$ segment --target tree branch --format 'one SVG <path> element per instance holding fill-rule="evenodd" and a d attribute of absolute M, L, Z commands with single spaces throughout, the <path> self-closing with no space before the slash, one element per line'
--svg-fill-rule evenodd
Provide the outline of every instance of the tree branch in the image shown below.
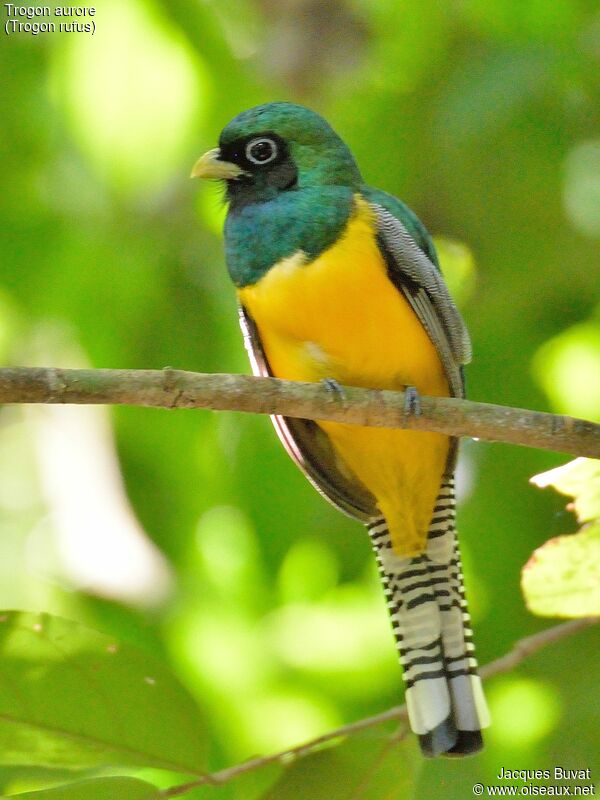
<path fill-rule="evenodd" d="M 347 387 L 340 394 L 321 383 L 304 383 L 242 375 L 194 373 L 167 368 L 159 371 L 139 370 L 24 368 L 1 368 L 0 373 L 0 403 L 43 403 L 122 404 L 170 408 L 201 408 L 283 415 L 290 417 L 327 420 L 370 426 L 434 431 L 446 434 L 516 444 L 600 459 L 600 425 L 571 417 L 444 397 L 420 397 L 420 413 L 407 413 L 404 407 L 404 392 Z"/>
<path fill-rule="evenodd" d="M 202 777 L 191 782 L 163 790 L 161 796 L 167 798 L 178 797 L 202 785 L 221 785 L 247 772 L 258 769 L 275 762 L 287 764 L 313 750 L 317 747 L 332 740 L 345 737 L 392 720 L 402 721 L 407 719 L 408 714 L 406 705 L 401 705 L 381 713 L 340 727 L 303 744 L 275 754 L 255 758 Z M 507 654 L 481 668 L 480 673 L 483 679 L 510 671 L 526 659 L 545 647 L 600 622 L 600 618 L 583 618 L 554 626 L 536 634 L 519 640 Z"/>

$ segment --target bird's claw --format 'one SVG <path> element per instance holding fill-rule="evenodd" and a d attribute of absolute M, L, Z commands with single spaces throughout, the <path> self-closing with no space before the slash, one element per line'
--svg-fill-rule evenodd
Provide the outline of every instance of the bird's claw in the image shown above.
<path fill-rule="evenodd" d="M 343 401 L 346 399 L 346 394 L 344 389 L 342 385 L 336 380 L 332 378 L 325 378 L 320 381 L 332 395 L 335 396 L 338 400 Z"/>
<path fill-rule="evenodd" d="M 420 395 L 416 387 L 412 386 L 406 386 L 404 390 L 404 405 L 403 409 L 406 416 L 420 416 L 421 410 Z"/>

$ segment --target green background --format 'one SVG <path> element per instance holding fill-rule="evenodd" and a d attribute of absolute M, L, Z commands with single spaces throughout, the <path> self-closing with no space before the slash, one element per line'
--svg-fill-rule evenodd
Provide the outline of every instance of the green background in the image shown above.
<path fill-rule="evenodd" d="M 368 182 L 403 198 L 436 236 L 473 339 L 475 356 L 466 376 L 471 399 L 598 418 L 600 414 L 600 19 L 597 3 L 572 0 L 464 0 L 456 2 L 195 1 L 97 0 L 94 33 L 1 34 L 0 351 L 5 364 L 131 368 L 171 367 L 208 372 L 248 372 L 237 322 L 234 293 L 224 269 L 220 231 L 224 210 L 219 187 L 189 182 L 190 167 L 234 114 L 257 103 L 284 99 L 307 104 L 324 115 L 351 147 Z M 214 770 L 255 754 L 287 747 L 402 701 L 400 671 L 365 532 L 318 497 L 286 457 L 265 417 L 195 411 L 6 408 L 0 414 L 0 607 L 56 612 L 152 651 L 169 664 L 205 710 Z M 520 571 L 534 549 L 550 537 L 576 528 L 563 498 L 528 485 L 530 476 L 567 460 L 558 454 L 468 441 L 461 452 L 459 526 L 479 658 L 485 664 L 506 652 L 515 641 L 550 624 L 527 613 L 520 589 Z M 560 643 L 486 685 L 494 721 L 484 752 L 471 760 L 423 762 L 414 797 L 465 798 L 476 780 L 489 784 L 500 769 L 589 768 L 600 781 L 598 727 L 600 712 L 599 632 L 592 630 Z M 0 789 L 7 793 L 42 788 L 65 776 L 21 767 L 0 770 Z M 216 788 L 195 796 L 220 797 Z"/>

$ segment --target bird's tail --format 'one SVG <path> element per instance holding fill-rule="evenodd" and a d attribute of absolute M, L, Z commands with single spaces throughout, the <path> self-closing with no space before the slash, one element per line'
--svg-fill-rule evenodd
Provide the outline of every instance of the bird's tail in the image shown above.
<path fill-rule="evenodd" d="M 469 617 L 464 592 L 462 569 L 455 528 L 454 478 L 447 476 L 441 486 L 428 532 L 427 550 L 419 556 L 403 558 L 395 554 L 385 520 L 381 517 L 369 521 L 368 526 L 378 563 L 404 673 L 406 699 L 411 727 L 419 736 L 422 751 L 425 756 L 461 756 L 477 752 L 483 745 L 481 730 L 489 724 L 489 716 L 477 669 Z"/>

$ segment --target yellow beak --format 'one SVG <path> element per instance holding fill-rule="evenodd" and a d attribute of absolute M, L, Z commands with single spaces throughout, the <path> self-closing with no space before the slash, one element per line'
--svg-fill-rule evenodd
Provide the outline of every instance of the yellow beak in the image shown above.
<path fill-rule="evenodd" d="M 246 173 L 237 165 L 231 162 L 220 160 L 220 151 L 217 147 L 210 150 L 200 157 L 194 165 L 190 178 L 217 179 L 228 180 L 238 178 Z"/>

